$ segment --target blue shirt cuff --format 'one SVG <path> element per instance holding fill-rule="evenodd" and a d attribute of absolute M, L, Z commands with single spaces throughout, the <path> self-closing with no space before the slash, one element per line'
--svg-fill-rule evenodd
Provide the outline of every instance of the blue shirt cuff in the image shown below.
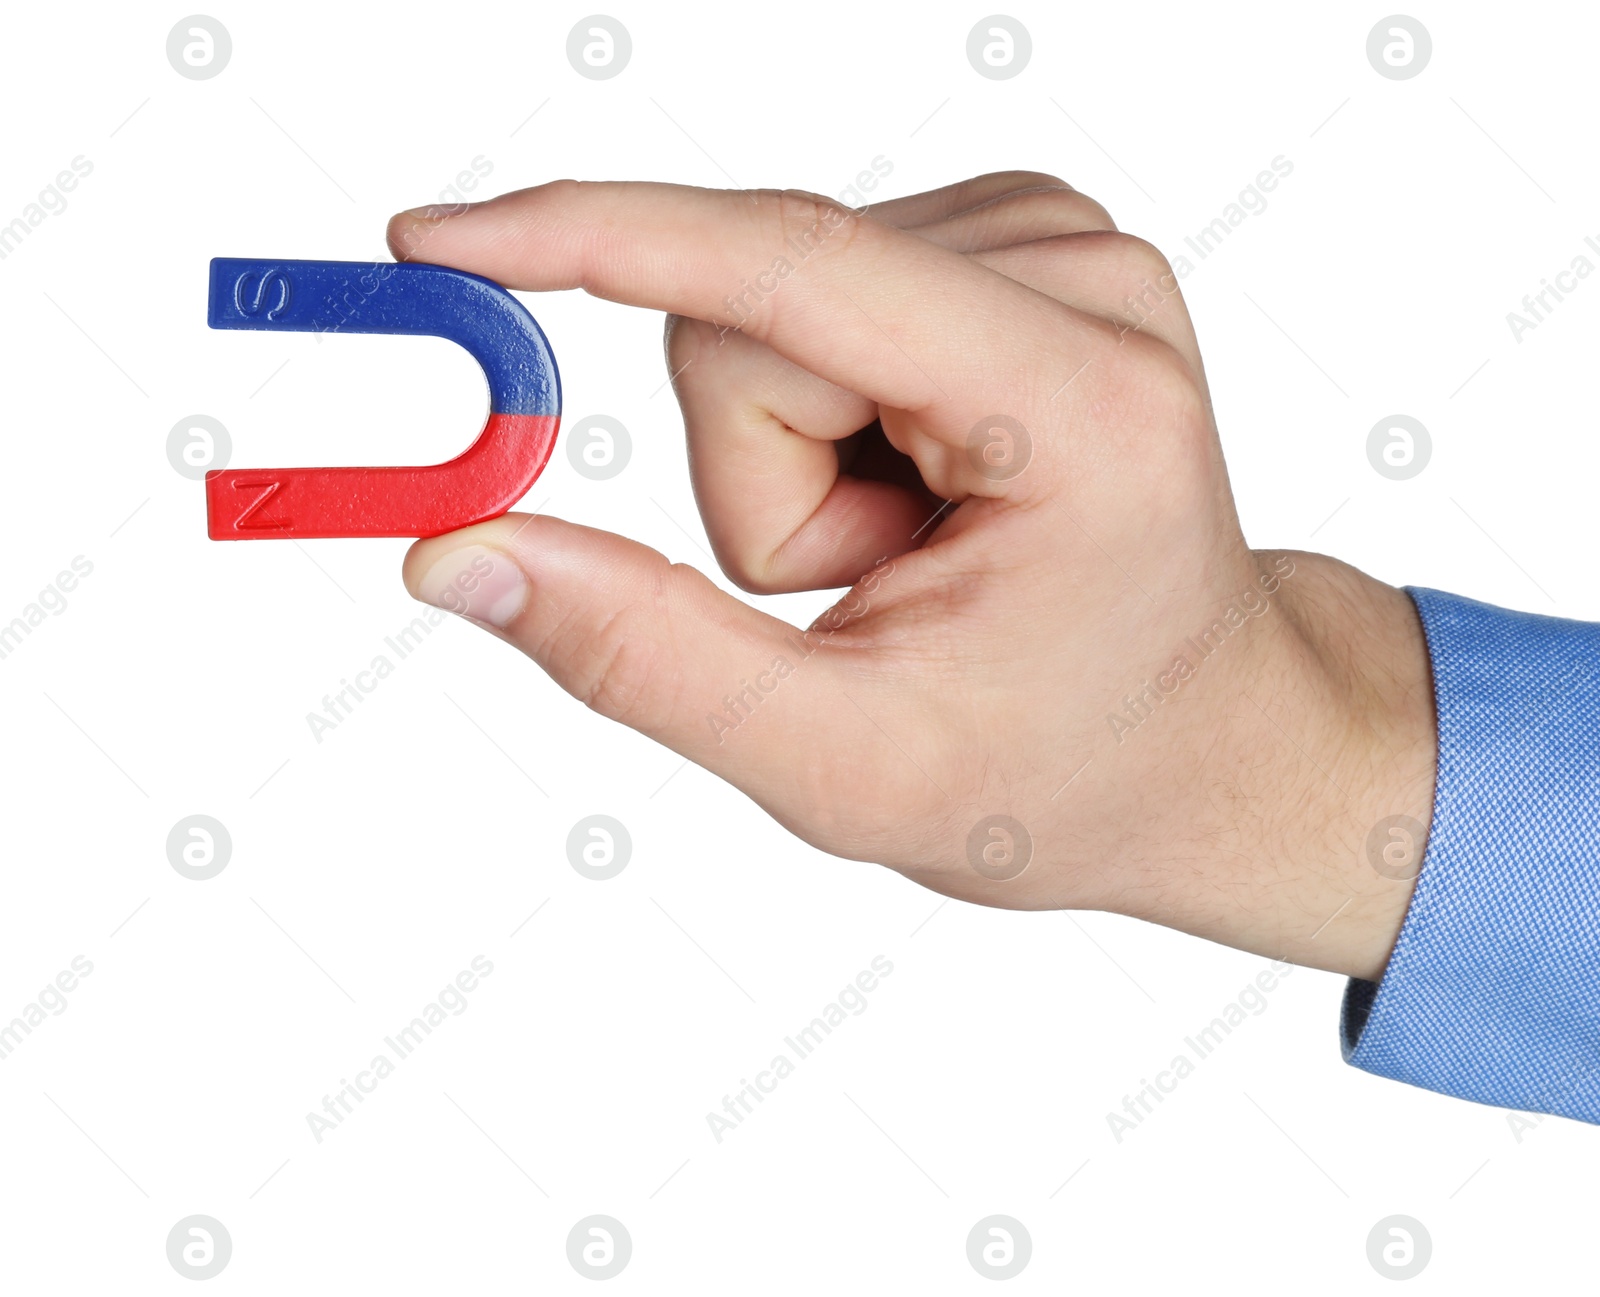
<path fill-rule="evenodd" d="M 1439 759 L 1433 817 L 1422 868 L 1399 938 L 1379 984 L 1352 978 L 1344 998 L 1340 1029 L 1345 1061 L 1376 1074 L 1476 1102 L 1600 1123 L 1600 626 L 1516 612 L 1428 589 L 1407 588 L 1422 620 L 1432 664 L 1439 733 Z"/>

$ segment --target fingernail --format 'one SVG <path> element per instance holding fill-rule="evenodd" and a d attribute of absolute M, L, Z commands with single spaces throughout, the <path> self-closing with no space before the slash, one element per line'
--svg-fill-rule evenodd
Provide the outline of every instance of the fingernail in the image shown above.
<path fill-rule="evenodd" d="M 473 544 L 446 554 L 437 560 L 420 581 L 417 596 L 420 600 L 450 612 L 504 629 L 520 615 L 527 601 L 528 583 L 520 568 L 506 554 Z"/>

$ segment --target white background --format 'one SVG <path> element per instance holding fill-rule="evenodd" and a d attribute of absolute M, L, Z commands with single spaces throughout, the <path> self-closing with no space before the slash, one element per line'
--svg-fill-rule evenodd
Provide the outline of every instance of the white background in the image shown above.
<path fill-rule="evenodd" d="M 1173 255 L 1281 153 L 1294 172 L 1182 285 L 1200 332 L 1234 484 L 1252 544 L 1326 549 L 1389 581 L 1430 585 L 1533 611 L 1600 620 L 1593 574 L 1595 279 L 1517 343 L 1504 317 L 1600 234 L 1592 68 L 1600 21 L 1572 6 L 1437 6 L 1413 11 L 1433 34 L 1433 62 L 1412 81 L 1380 78 L 1364 49 L 1383 8 L 1349 5 L 1014 5 L 1035 49 L 1020 77 L 987 81 L 965 59 L 972 5 L 617 5 L 634 57 L 615 80 L 586 81 L 566 62 L 566 35 L 585 8 L 451 6 L 225 5 L 233 61 L 211 81 L 180 78 L 164 54 L 179 8 L 11 5 L 0 50 L 0 224 L 19 214 L 79 154 L 94 170 L 0 265 L 5 455 L 0 623 L 19 613 L 78 554 L 94 571 L 0 667 L 6 800 L 0 1021 L 18 1012 L 78 954 L 94 971 L 0 1067 L 0 1288 L 18 1293 L 187 1291 L 164 1255 L 168 1229 L 192 1212 L 222 1220 L 234 1243 L 217 1291 L 589 1292 L 565 1256 L 570 1226 L 593 1212 L 622 1220 L 634 1242 L 619 1292 L 981 1292 L 964 1240 L 980 1217 L 1011 1214 L 1034 1239 L 1017 1291 L 1378 1291 L 1366 1234 L 1392 1212 L 1423 1221 L 1435 1251 L 1417 1289 L 1456 1293 L 1558 1285 L 1590 1272 L 1593 1131 L 1553 1118 L 1516 1142 L 1503 1113 L 1386 1083 L 1342 1065 L 1335 1031 L 1341 980 L 1302 969 L 1136 1132 L 1115 1143 L 1105 1118 L 1255 975 L 1263 961 L 1111 916 L 992 912 L 940 899 L 885 871 L 830 859 L 794 841 L 724 784 L 576 705 L 505 645 L 460 622 L 443 626 L 321 744 L 305 718 L 418 613 L 397 579 L 405 541 L 208 542 L 201 486 L 169 468 L 163 446 L 175 421 L 203 412 L 232 431 L 235 465 L 439 461 L 472 437 L 485 403 L 473 363 L 444 341 L 209 332 L 203 323 L 210 256 L 375 258 L 391 211 L 431 201 L 480 155 L 493 192 L 564 176 L 842 189 L 882 154 L 890 197 L 1013 166 L 1059 173 Z M 653 315 L 570 294 L 528 299 L 562 364 L 567 422 L 606 413 L 631 430 L 635 457 L 614 481 L 584 481 L 559 449 L 525 506 L 620 531 L 709 570 Z M 719 1145 L 705 1117 L 879 954 L 895 968 L 850 1020 Z M 335 1131 L 316 1143 L 306 1116 L 479 954 L 494 975 Z M 1397 412 L 1429 427 L 1434 459 L 1413 481 L 1385 481 L 1366 462 L 1368 429 Z M 568 866 L 566 833 L 591 812 L 620 818 L 635 844 L 627 869 L 599 883 Z M 166 833 L 194 812 L 221 819 L 234 839 L 229 867 L 199 883 L 168 866 Z M 833 600 L 827 593 L 764 601 L 801 625 Z"/>

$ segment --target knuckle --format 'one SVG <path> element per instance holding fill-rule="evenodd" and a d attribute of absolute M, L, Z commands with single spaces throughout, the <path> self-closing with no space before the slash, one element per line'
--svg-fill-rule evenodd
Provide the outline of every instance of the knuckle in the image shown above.
<path fill-rule="evenodd" d="M 717 354 L 722 338 L 719 327 L 708 322 L 680 315 L 667 314 L 664 325 L 663 344 L 669 375 L 683 376 L 674 383 L 689 379 L 689 371 L 694 365 L 708 361 Z"/>
<path fill-rule="evenodd" d="M 745 593 L 762 595 L 787 592 L 774 577 L 774 551 L 764 548 L 760 537 L 752 535 L 748 527 L 716 525 L 708 511 L 702 508 L 702 515 L 705 519 L 712 554 L 719 569 L 734 586 Z"/>
<path fill-rule="evenodd" d="M 688 570 L 661 558 L 646 587 L 632 599 L 615 607 L 600 625 L 567 625 L 560 637 L 568 642 L 557 648 L 556 660 L 566 659 L 565 688 L 600 716 L 648 733 L 658 731 L 670 715 L 681 686 L 680 655 L 675 651 L 673 610 L 682 603 L 676 592 Z"/>
<path fill-rule="evenodd" d="M 930 786 L 926 778 L 914 770 L 907 774 L 896 764 L 885 763 L 873 773 L 870 790 L 864 789 L 859 772 L 832 762 L 797 763 L 794 776 L 812 811 L 806 835 L 835 856 L 887 866 L 919 881 L 947 876 L 954 872 L 952 856 L 945 848 L 949 838 L 947 800 Z"/>
<path fill-rule="evenodd" d="M 721 570 L 735 586 L 745 593 L 762 596 L 788 593 L 811 588 L 804 579 L 797 579 L 795 564 L 791 554 L 791 544 L 798 532 L 793 532 L 780 540 L 774 540 L 771 531 L 758 536 L 748 536 L 742 545 L 713 541 L 713 550 Z"/>
<path fill-rule="evenodd" d="M 719 568 L 729 580 L 740 590 L 752 594 L 778 593 L 769 580 L 770 559 L 759 563 L 747 547 L 735 544 L 716 536 L 710 536 L 711 547 Z"/>
<path fill-rule="evenodd" d="M 756 595 L 770 595 L 790 592 L 792 587 L 772 574 L 772 563 L 770 559 L 764 564 L 753 563 L 748 556 L 730 554 L 726 556 L 718 554 L 719 565 L 731 582 L 743 592 Z"/>
<path fill-rule="evenodd" d="M 1173 347 L 1156 338 L 1140 335 L 1132 359 L 1137 370 L 1137 378 L 1133 380 L 1145 417 L 1177 435 L 1188 437 L 1209 435 L 1211 416 L 1208 398 L 1188 360 Z"/>
<path fill-rule="evenodd" d="M 560 178 L 546 183 L 540 187 L 544 197 L 556 205 L 568 205 L 578 201 L 587 193 L 592 190 L 594 182 L 587 182 L 572 178 Z"/>
<path fill-rule="evenodd" d="M 1115 229 L 1114 223 L 1106 210 L 1098 201 L 1069 187 L 1037 187 L 1019 191 L 1001 200 L 1006 216 L 1017 223 L 1024 235 L 1030 239 L 1097 229 Z"/>
<path fill-rule="evenodd" d="M 1079 236 L 1091 238 L 1102 231 L 1115 231 L 1115 225 L 1105 208 L 1093 199 L 1067 186 L 1032 186 L 995 196 L 939 223 L 954 235 L 954 245 L 970 253 L 1027 245 L 1049 244 L 1053 240 Z"/>
<path fill-rule="evenodd" d="M 790 260 L 805 259 L 824 250 L 841 251 L 853 242 L 864 220 L 858 212 L 828 197 L 802 190 L 759 191 L 756 207 L 765 237 L 771 242 L 778 254 Z"/>
<path fill-rule="evenodd" d="M 1153 281 L 1170 281 L 1176 285 L 1176 275 L 1169 260 L 1163 252 L 1152 243 L 1135 235 L 1118 232 L 1108 236 L 1112 253 L 1120 266 L 1129 274 Z"/>
<path fill-rule="evenodd" d="M 1008 173 L 1010 177 L 1015 181 L 1018 187 L 1037 186 L 1046 186 L 1064 188 L 1071 188 L 1070 183 L 1052 173 L 1047 173 L 1024 169 Z"/>
<path fill-rule="evenodd" d="M 1018 169 L 988 173 L 968 182 L 970 187 L 981 190 L 1001 189 L 1003 193 L 1033 188 L 1071 188 L 1069 183 L 1053 174 L 1024 169 Z"/>
<path fill-rule="evenodd" d="M 1164 341 L 1183 352 L 1195 352 L 1194 332 L 1183 297 L 1179 275 L 1166 255 L 1151 243 L 1135 236 L 1110 231 L 1094 238 L 1096 270 L 1104 281 L 1096 299 L 1102 313 L 1118 324 L 1119 345 L 1133 333 Z M 1192 383 L 1197 377 L 1197 358 L 1191 354 L 1188 359 L 1178 356 Z"/>
<path fill-rule="evenodd" d="M 644 728 L 649 722 L 645 700 L 651 697 L 658 667 L 659 654 L 650 642 L 628 632 L 628 627 L 637 623 L 628 610 L 620 610 L 611 616 L 584 652 L 581 669 L 573 681 L 573 692 L 586 706 L 603 717 L 624 724 Z"/>

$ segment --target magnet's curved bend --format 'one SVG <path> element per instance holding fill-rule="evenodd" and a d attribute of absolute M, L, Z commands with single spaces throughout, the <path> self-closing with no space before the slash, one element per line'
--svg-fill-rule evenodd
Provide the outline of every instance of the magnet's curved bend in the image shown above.
<path fill-rule="evenodd" d="M 374 263 L 218 258 L 211 261 L 208 322 L 212 328 L 303 332 L 405 334 L 443 337 L 463 346 L 482 368 L 490 390 L 490 414 L 482 433 L 464 453 L 442 464 L 422 467 L 339 467 L 210 471 L 206 476 L 208 528 L 211 539 L 432 536 L 503 514 L 523 496 L 545 467 L 554 445 L 560 418 L 560 379 L 546 336 L 526 308 L 502 287 L 480 277 L 443 267 L 416 263 Z"/>

